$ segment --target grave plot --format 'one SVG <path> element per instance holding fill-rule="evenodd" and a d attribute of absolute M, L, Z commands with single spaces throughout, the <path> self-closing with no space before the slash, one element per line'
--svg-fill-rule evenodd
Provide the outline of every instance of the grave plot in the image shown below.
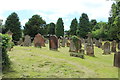
<path fill-rule="evenodd" d="M 84 50 L 80 48 L 82 48 L 81 41 L 78 37 L 74 36 L 73 36 L 70 42 L 70 46 L 69 53 L 70 51 L 70 56 L 79 57 L 83 59 L 84 59 Z"/>

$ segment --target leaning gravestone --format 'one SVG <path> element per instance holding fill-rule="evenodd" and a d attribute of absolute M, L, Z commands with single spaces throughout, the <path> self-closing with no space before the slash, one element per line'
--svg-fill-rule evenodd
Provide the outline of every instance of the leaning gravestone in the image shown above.
<path fill-rule="evenodd" d="M 38 33 L 39 34 L 35 35 L 34 42 L 34 46 L 37 47 L 45 47 L 45 41 L 42 35 Z"/>
<path fill-rule="evenodd" d="M 55 36 L 50 36 L 49 41 L 49 46 L 50 50 L 58 50 L 58 38 Z"/>
<path fill-rule="evenodd" d="M 104 50 L 103 54 L 110 54 L 111 53 L 110 50 L 110 43 L 109 42 L 105 42 L 104 45 L 103 50 Z"/>
<path fill-rule="evenodd" d="M 94 47 L 92 39 L 92 34 L 90 33 L 89 32 L 87 36 L 88 36 L 86 47 L 86 54 L 90 56 L 94 56 Z"/>
<path fill-rule="evenodd" d="M 31 46 L 31 37 L 28 35 L 26 35 L 24 41 L 24 46 Z"/>
<path fill-rule="evenodd" d="M 111 50 L 112 52 L 116 52 L 116 41 L 114 39 L 111 44 Z"/>
<path fill-rule="evenodd" d="M 120 50 L 118 53 L 117 51 L 114 55 L 114 65 L 115 67 L 119 67 L 120 69 Z"/>

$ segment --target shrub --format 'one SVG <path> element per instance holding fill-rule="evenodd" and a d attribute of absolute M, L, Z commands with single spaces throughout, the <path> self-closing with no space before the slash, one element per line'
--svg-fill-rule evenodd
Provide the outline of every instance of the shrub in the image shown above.
<path fill-rule="evenodd" d="M 6 69 L 10 68 L 10 61 L 7 53 L 7 49 L 10 45 L 10 40 L 11 38 L 6 34 L 0 34 L 0 38 L 3 40 L 0 40 L 0 47 L 2 50 L 2 63 L 1 61 L 2 65 L 2 70 L 4 71 Z"/>

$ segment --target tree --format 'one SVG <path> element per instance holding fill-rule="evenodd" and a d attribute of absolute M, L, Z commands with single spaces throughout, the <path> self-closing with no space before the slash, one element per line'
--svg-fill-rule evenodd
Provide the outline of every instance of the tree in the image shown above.
<path fill-rule="evenodd" d="M 90 33 L 90 26 L 89 19 L 87 15 L 88 14 L 82 13 L 82 15 L 79 20 L 79 23 L 77 33 L 78 36 L 83 37 L 85 38 L 88 33 L 89 31 Z"/>
<path fill-rule="evenodd" d="M 109 33 L 108 36 L 109 34 L 109 39 L 111 40 L 115 39 L 113 40 L 118 40 L 119 39 L 119 35 L 118 35 L 120 31 L 119 29 L 120 27 L 120 19 L 119 21 L 120 17 L 120 1 L 117 2 L 112 4 L 111 9 L 110 16 L 108 20 L 109 20 L 108 23 L 109 28 L 108 29 Z M 114 33 L 114 34 L 113 35 L 113 33 Z M 117 35 L 116 36 L 116 34 L 117 34 Z"/>
<path fill-rule="evenodd" d="M 57 20 L 56 27 L 56 32 L 55 33 L 57 37 L 58 37 L 62 36 L 63 38 L 64 34 L 64 24 L 62 18 L 60 18 Z"/>
<path fill-rule="evenodd" d="M 98 22 L 95 26 L 93 32 L 92 30 L 93 37 L 98 39 L 101 38 L 105 40 L 108 39 L 108 35 L 107 37 L 108 33 L 107 23 L 105 22 Z"/>
<path fill-rule="evenodd" d="M 92 19 L 90 22 L 90 31 L 92 31 L 94 27 L 97 23 L 96 19 Z"/>
<path fill-rule="evenodd" d="M 25 24 L 24 29 L 24 34 L 27 35 L 31 35 L 29 36 L 34 37 L 36 34 L 41 33 L 39 34 L 44 34 L 44 30 L 45 32 L 44 28 L 46 24 L 46 22 L 42 19 L 43 18 L 38 15 L 33 15 L 32 18 L 30 18 L 28 22 Z"/>
<path fill-rule="evenodd" d="M 72 35 L 76 35 L 76 31 L 78 26 L 78 22 L 76 18 L 72 20 L 70 27 L 70 34 Z"/>
<path fill-rule="evenodd" d="M 5 24 L 5 31 L 6 33 L 9 29 L 13 34 L 13 40 L 15 41 L 19 41 L 19 39 L 20 39 L 22 35 L 21 30 L 21 26 L 18 15 L 16 14 L 18 13 L 12 12 L 14 13 L 10 13 L 12 14 L 8 16 L 6 21 Z"/>
<path fill-rule="evenodd" d="M 55 24 L 53 22 L 49 24 L 48 29 L 48 34 L 50 34 L 54 35 L 55 33 Z"/>

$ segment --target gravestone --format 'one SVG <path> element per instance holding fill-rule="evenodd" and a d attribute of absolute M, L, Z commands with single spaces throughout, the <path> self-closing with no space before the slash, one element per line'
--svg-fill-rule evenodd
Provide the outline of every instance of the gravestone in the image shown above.
<path fill-rule="evenodd" d="M 86 48 L 86 54 L 90 56 L 94 56 L 94 46 L 92 45 L 93 46 L 87 45 Z"/>
<path fill-rule="evenodd" d="M 26 35 L 24 41 L 24 46 L 31 46 L 31 37 L 28 35 Z"/>
<path fill-rule="evenodd" d="M 86 54 L 90 56 L 94 56 L 94 47 L 92 39 L 92 34 L 90 33 L 89 32 L 87 36 L 88 36 L 86 47 Z"/>
<path fill-rule="evenodd" d="M 62 39 L 62 47 L 65 47 L 66 40 L 64 36 Z"/>
<path fill-rule="evenodd" d="M 118 50 L 120 50 L 120 40 L 118 43 Z"/>
<path fill-rule="evenodd" d="M 102 38 L 100 38 L 99 41 L 98 48 L 102 48 Z"/>
<path fill-rule="evenodd" d="M 46 38 L 45 43 L 48 44 L 48 39 L 47 40 Z"/>
<path fill-rule="evenodd" d="M 58 46 L 60 49 L 61 43 L 61 39 L 58 39 Z"/>
<path fill-rule="evenodd" d="M 20 39 L 17 43 L 18 45 L 23 46 L 24 44 L 23 43 L 23 39 L 21 37 Z"/>
<path fill-rule="evenodd" d="M 50 50 L 58 50 L 58 38 L 55 36 L 50 36 L 49 41 L 49 46 Z"/>
<path fill-rule="evenodd" d="M 116 41 L 114 39 L 111 44 L 111 50 L 112 52 L 116 52 Z"/>
<path fill-rule="evenodd" d="M 94 37 L 93 39 L 93 44 L 95 44 L 96 43 L 96 39 Z"/>
<path fill-rule="evenodd" d="M 82 44 L 86 43 L 85 42 L 84 38 L 80 38 Z"/>
<path fill-rule="evenodd" d="M 120 50 L 118 53 L 117 51 L 114 55 L 114 65 L 115 67 L 119 67 L 120 69 Z"/>
<path fill-rule="evenodd" d="M 104 45 L 103 50 L 104 50 L 103 54 L 110 54 L 111 53 L 110 50 L 110 43 L 109 42 L 105 42 Z"/>
<path fill-rule="evenodd" d="M 72 40 L 70 40 L 70 51 L 69 49 L 70 53 L 70 56 L 79 57 L 83 59 L 84 59 L 84 50 L 80 48 L 82 48 L 81 41 L 80 39 L 77 39 L 76 42 Z"/>
<path fill-rule="evenodd" d="M 70 41 L 68 39 L 66 43 L 67 47 L 70 47 Z"/>
<path fill-rule="evenodd" d="M 45 41 L 42 35 L 38 33 L 39 34 L 35 35 L 34 40 L 34 46 L 37 47 L 45 47 Z"/>
<path fill-rule="evenodd" d="M 87 44 L 88 43 L 84 43 L 84 50 L 86 50 Z"/>
<path fill-rule="evenodd" d="M 102 43 L 100 39 L 98 40 L 96 40 L 95 45 L 96 47 L 101 48 L 102 48 Z"/>
<path fill-rule="evenodd" d="M 70 47 L 69 52 L 75 52 L 76 50 L 76 48 L 74 43 L 71 39 L 70 41 Z"/>

